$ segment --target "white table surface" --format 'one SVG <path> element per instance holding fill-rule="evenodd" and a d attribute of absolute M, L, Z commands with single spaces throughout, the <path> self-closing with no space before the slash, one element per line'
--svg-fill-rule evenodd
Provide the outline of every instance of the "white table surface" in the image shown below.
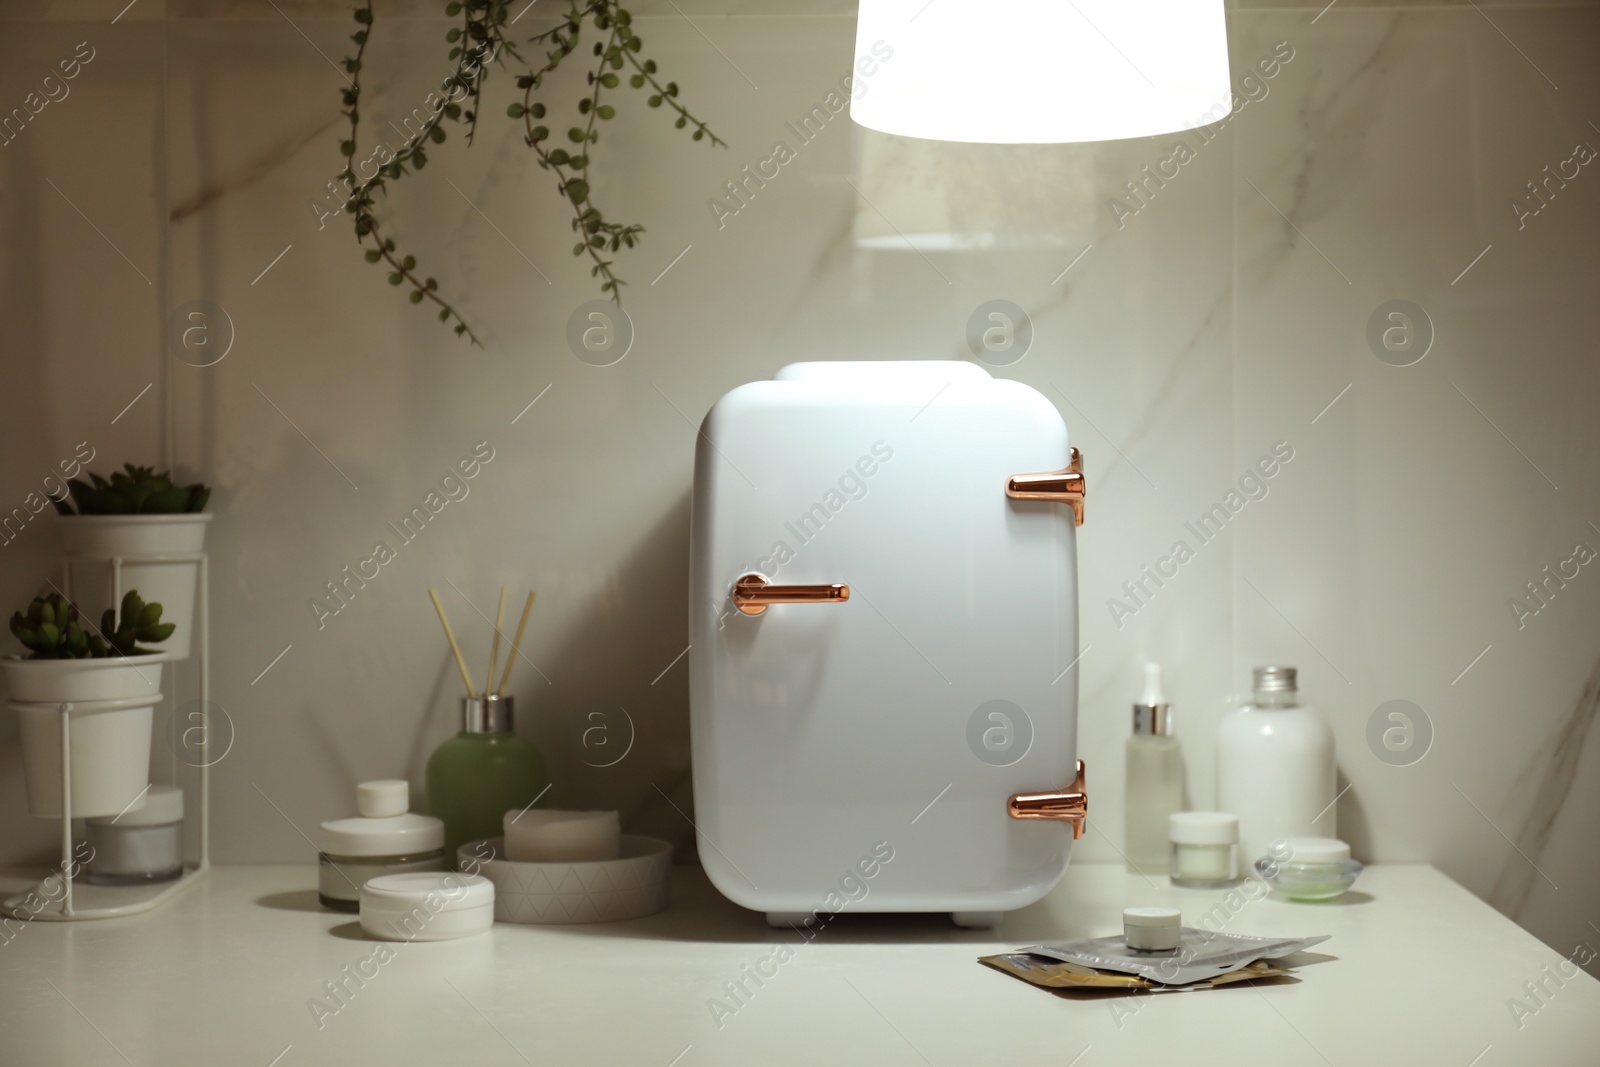
<path fill-rule="evenodd" d="M 1224 895 L 1148 882 L 1115 866 L 1075 865 L 1050 898 L 1007 917 L 997 931 L 961 931 L 939 917 L 844 915 L 807 942 L 723 900 L 696 869 L 677 869 L 668 912 L 623 924 L 566 927 L 498 926 L 463 942 L 400 944 L 321 1026 L 307 1002 L 377 950 L 350 917 L 317 906 L 313 867 L 223 867 L 158 911 L 122 919 L 25 925 L 0 946 L 0 1063 L 183 1067 L 187 1065 L 516 1064 L 759 1065 L 1151 1064 L 1471 1065 L 1600 1063 L 1600 983 L 1582 973 L 1557 987 L 1562 958 L 1429 866 L 1371 867 L 1343 903 L 1305 906 L 1266 898 L 1243 906 L 1223 929 L 1261 935 L 1334 936 L 1298 958 L 1298 982 L 1142 997 L 1058 996 L 977 964 L 976 957 L 1032 944 L 1116 932 L 1123 905 L 1174 903 L 1191 922 Z M 709 1000 L 784 942 L 794 955 L 719 1027 Z M 1518 1025 L 1507 1003 L 1543 977 L 1546 1003 Z"/>

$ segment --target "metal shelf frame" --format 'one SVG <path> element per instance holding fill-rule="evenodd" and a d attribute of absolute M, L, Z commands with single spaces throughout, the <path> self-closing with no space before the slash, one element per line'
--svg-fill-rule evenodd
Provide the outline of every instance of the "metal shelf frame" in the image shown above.
<path fill-rule="evenodd" d="M 129 705 L 125 699 L 42 704 L 11 701 L 17 707 L 54 709 L 59 713 L 61 744 L 61 864 L 30 891 L 7 898 L 0 906 L 8 916 L 39 921 L 74 921 L 114 917 L 148 911 L 169 900 L 205 877 L 209 869 L 211 731 L 209 722 L 202 732 L 198 770 L 198 804 L 185 804 L 185 825 L 198 813 L 198 862 L 185 861 L 183 874 L 176 880 L 145 885 L 114 886 L 90 884 L 75 887 L 71 799 L 71 713 L 106 710 Z M 199 695 L 203 713 L 209 716 L 209 562 L 207 553 L 121 555 L 75 554 L 64 557 L 66 596 L 72 598 L 72 564 L 79 561 L 111 564 L 113 605 L 120 605 L 123 594 L 122 573 L 123 564 L 194 564 L 197 568 L 195 625 L 198 642 L 197 659 Z M 28 900 L 41 896 L 56 906 L 32 910 Z M 53 881 L 59 879 L 63 887 L 59 902 L 54 902 Z M 173 665 L 171 682 L 176 705 L 176 661 L 166 661 Z M 171 784 L 177 785 L 177 758 L 175 753 Z"/>

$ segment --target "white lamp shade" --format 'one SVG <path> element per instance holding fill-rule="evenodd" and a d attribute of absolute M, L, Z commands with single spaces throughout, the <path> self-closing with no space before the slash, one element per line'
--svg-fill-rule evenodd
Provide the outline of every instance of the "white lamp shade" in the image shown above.
<path fill-rule="evenodd" d="M 1225 117 L 1232 107 L 1223 0 L 860 0 L 851 115 L 863 127 L 910 137 L 985 143 L 1056 143 L 1141 137 L 1201 126 Z"/>

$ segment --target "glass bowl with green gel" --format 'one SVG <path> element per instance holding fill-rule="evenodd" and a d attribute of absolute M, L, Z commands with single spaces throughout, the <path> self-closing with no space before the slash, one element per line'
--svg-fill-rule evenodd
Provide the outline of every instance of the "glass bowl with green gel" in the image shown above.
<path fill-rule="evenodd" d="M 1363 865 L 1351 858 L 1349 846 L 1336 838 L 1286 838 L 1274 844 L 1269 855 L 1256 861 L 1253 868 L 1265 882 L 1283 896 L 1294 901 L 1326 901 L 1340 896 L 1352 886 L 1363 869 Z"/>

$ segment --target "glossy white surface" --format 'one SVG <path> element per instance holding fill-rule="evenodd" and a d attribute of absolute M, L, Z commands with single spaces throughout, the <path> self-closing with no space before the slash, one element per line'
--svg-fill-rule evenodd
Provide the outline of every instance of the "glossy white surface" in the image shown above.
<path fill-rule="evenodd" d="M 72 925 L 7 925 L 0 955 L 0 1023 L 13 1061 L 94 1067 L 236 1063 L 341 1067 L 353 1063 L 605 1063 L 735 1065 L 1050 1063 L 1190 1063 L 1205 1067 L 1236 1066 L 1247 1048 L 1264 1048 L 1285 1067 L 1394 1063 L 1461 1067 L 1470 1062 L 1580 1067 L 1591 1064 L 1600 1014 L 1600 983 L 1582 974 L 1553 981 L 1564 960 L 1431 868 L 1378 866 L 1342 904 L 1301 906 L 1266 898 L 1230 911 L 1223 893 L 1175 890 L 1107 865 L 1075 865 L 1046 900 L 1008 915 L 997 932 L 958 931 L 943 917 L 843 915 L 808 940 L 727 902 L 693 869 L 677 868 L 667 912 L 627 923 L 557 928 L 498 924 L 486 935 L 453 942 L 388 945 L 364 939 L 353 917 L 317 908 L 309 868 L 220 868 L 175 902 L 143 917 Z M 1115 934 L 1125 905 L 1179 906 L 1187 923 L 1206 922 L 1227 932 L 1268 936 L 1333 935 L 1311 952 L 1293 958 L 1299 981 L 1212 992 L 1120 999 L 1055 996 L 979 965 L 976 957 L 1036 943 Z M 1506 1003 L 1542 980 L 1549 994 L 1519 1028 Z"/>
<path fill-rule="evenodd" d="M 338 165 L 340 59 L 352 29 L 349 0 L 139 1 L 48 3 L 0 3 L 0 107 L 12 108 L 85 39 L 98 56 L 0 155 L 1 290 L 0 513 L 9 515 L 88 439 L 97 465 L 173 462 L 213 485 L 213 699 L 232 723 L 234 746 L 215 769 L 214 846 L 224 862 L 311 862 L 305 838 L 367 777 L 421 777 L 429 750 L 457 728 L 459 685 L 423 590 L 436 584 L 481 671 L 499 584 L 540 591 L 512 677 L 520 729 L 546 752 L 556 807 L 620 809 L 625 828 L 694 848 L 687 684 L 688 508 L 698 416 L 723 392 L 799 359 L 967 358 L 962 328 L 980 302 L 1006 296 L 1030 312 L 1037 336 L 1028 357 L 1000 371 L 1049 396 L 1090 458 L 1090 519 L 1081 532 L 1081 751 L 1091 771 L 1093 814 L 1075 858 L 1119 863 L 1126 705 L 1149 658 L 1165 663 L 1195 805 L 1214 797 L 1214 732 L 1261 662 L 1292 662 L 1339 739 L 1339 829 L 1361 860 L 1431 862 L 1563 952 L 1590 936 L 1600 876 L 1596 709 L 1600 587 L 1589 564 L 1521 627 L 1507 601 L 1600 534 L 1593 339 L 1600 334 L 1600 208 L 1587 170 L 1520 230 L 1508 204 L 1600 120 L 1597 4 L 1246 0 L 1228 11 L 1236 98 L 1251 101 L 1131 218 L 1108 204 L 1173 153 L 1169 138 L 1074 146 L 928 146 L 851 129 L 841 114 L 720 230 L 706 204 L 830 89 L 853 62 L 856 0 L 651 0 L 636 7 L 646 45 L 731 148 L 698 146 L 630 97 L 595 156 L 595 187 L 616 217 L 648 226 L 642 248 L 621 260 L 637 343 L 614 368 L 581 364 L 562 340 L 568 314 L 594 293 L 550 186 L 504 118 L 503 80 L 471 150 L 456 135 L 393 194 L 415 254 L 489 331 L 486 352 L 462 347 L 362 262 L 346 225 L 313 212 Z M 436 0 L 379 3 L 363 128 L 398 122 L 437 80 L 448 27 Z M 477 479 L 323 628 L 308 606 L 482 439 L 497 451 Z M 0 714 L 0 856 L 53 863 L 55 825 L 27 817 L 14 714 Z M 47 504 L 0 548 L 0 614 L 60 580 Z M 208 369 L 177 363 L 162 337 L 168 312 L 197 297 L 226 308 L 238 334 L 228 358 Z M 1379 362 L 1363 338 L 1370 313 L 1394 297 L 1424 306 L 1438 335 L 1426 359 L 1404 369 Z M 1434 724 L 1432 751 L 1412 766 L 1386 764 L 1366 743 L 1372 713 L 1396 697 L 1415 702 Z M 1202 545 L 1185 529 L 1280 439 L 1297 457 L 1215 539 Z M 905 249 L 925 201 L 941 226 L 1012 242 L 950 254 Z M 1138 606 L 1123 591 L 1182 537 L 1196 554 Z M 1295 55 L 1273 79 L 1241 80 L 1283 41 Z M 166 710 L 157 717 L 154 780 L 173 763 Z M 195 695 L 188 662 L 173 703 Z"/>
<path fill-rule="evenodd" d="M 692 732 L 700 858 L 714 884 L 738 904 L 761 911 L 836 910 L 842 892 L 859 911 L 985 911 L 1023 907 L 1046 893 L 1064 869 L 1072 845 L 1065 823 L 1009 818 L 1006 801 L 1013 793 L 1065 789 L 1073 781 L 1076 746 L 1076 677 L 1061 678 L 1077 655 L 1075 530 L 1069 506 L 1006 498 L 1009 476 L 1063 469 L 1069 460 L 1068 429 L 1047 399 L 1020 383 L 963 374 L 938 380 L 941 364 L 911 364 L 901 372 L 806 367 L 781 381 L 746 383 L 720 399 L 705 419 L 697 458 L 690 581 Z M 750 572 L 781 584 L 847 584 L 850 598 L 841 603 L 773 605 L 754 617 L 736 610 L 729 595 L 736 580 Z"/>

